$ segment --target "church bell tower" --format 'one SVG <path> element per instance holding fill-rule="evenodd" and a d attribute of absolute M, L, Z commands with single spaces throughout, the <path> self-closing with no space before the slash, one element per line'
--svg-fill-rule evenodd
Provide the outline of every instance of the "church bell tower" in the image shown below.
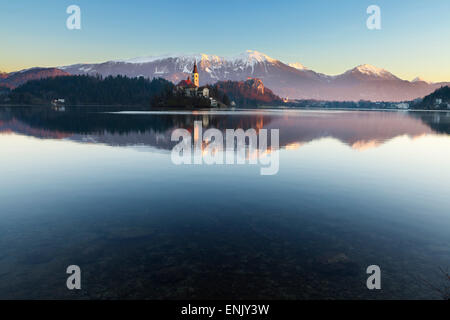
<path fill-rule="evenodd" d="M 199 87 L 199 76 L 196 61 L 194 64 L 194 68 L 192 74 L 192 80 L 195 86 L 198 87 Z"/>

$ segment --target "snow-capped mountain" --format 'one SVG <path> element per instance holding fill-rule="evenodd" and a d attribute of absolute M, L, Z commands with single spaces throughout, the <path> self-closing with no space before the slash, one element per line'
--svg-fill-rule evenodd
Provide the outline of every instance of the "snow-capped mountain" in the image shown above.
<path fill-rule="evenodd" d="M 173 54 L 158 56 L 143 57 L 125 60 L 117 60 L 96 64 L 77 64 L 58 68 L 70 74 L 84 74 L 108 76 L 123 75 L 131 77 L 145 77 L 150 78 L 161 77 L 176 83 L 187 78 L 191 73 L 194 63 L 197 61 L 201 85 L 227 80 L 240 81 L 250 78 L 260 78 L 266 87 L 272 89 L 275 94 L 293 99 L 341 100 L 403 101 L 425 96 L 443 84 L 432 84 L 421 81 L 412 82 L 400 79 L 388 71 L 367 64 L 361 65 L 336 76 L 330 76 L 307 69 L 300 63 L 286 64 L 258 51 L 248 50 L 240 54 L 231 57 L 203 54 Z"/>
<path fill-rule="evenodd" d="M 365 64 L 364 65 L 360 65 L 344 73 L 342 76 L 351 75 L 358 78 L 365 79 L 371 79 L 392 80 L 402 80 L 397 77 L 391 73 L 384 69 L 379 68 L 371 65 Z"/>
<path fill-rule="evenodd" d="M 294 62 L 296 63 L 290 63 L 288 64 L 289 66 L 299 70 L 307 70 L 307 69 L 304 65 L 299 62 Z"/>
<path fill-rule="evenodd" d="M 221 80 L 244 80 L 253 75 L 264 73 L 269 73 L 267 68 L 273 66 L 280 62 L 264 54 L 254 51 L 249 50 L 234 57 L 226 58 L 214 55 L 200 54 L 192 54 L 188 55 L 180 54 L 173 54 L 158 56 L 143 57 L 126 60 L 119 60 L 111 61 L 99 64 L 79 64 L 59 68 L 72 74 L 100 74 L 104 76 L 121 74 L 133 77 L 162 77 L 175 82 L 185 79 L 192 71 L 194 63 L 197 62 L 199 69 L 201 84 L 211 83 Z"/>

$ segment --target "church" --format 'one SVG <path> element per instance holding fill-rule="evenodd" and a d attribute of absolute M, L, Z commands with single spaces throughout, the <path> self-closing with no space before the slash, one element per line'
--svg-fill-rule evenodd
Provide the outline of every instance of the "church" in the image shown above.
<path fill-rule="evenodd" d="M 177 85 L 176 87 L 177 91 L 182 92 L 185 96 L 194 97 L 202 97 L 209 98 L 209 89 L 206 87 L 200 87 L 199 84 L 199 75 L 197 65 L 195 61 L 193 70 L 191 76 L 190 76 L 185 80 L 180 81 Z"/>

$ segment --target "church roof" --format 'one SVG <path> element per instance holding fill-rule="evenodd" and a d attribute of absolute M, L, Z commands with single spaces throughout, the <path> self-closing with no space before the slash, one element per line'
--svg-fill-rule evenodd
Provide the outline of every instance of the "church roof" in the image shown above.
<path fill-rule="evenodd" d="M 177 85 L 178 87 L 189 88 L 194 88 L 195 86 L 191 80 L 189 76 L 187 79 L 188 80 L 183 80 L 178 83 Z"/>
<path fill-rule="evenodd" d="M 197 65 L 195 61 L 194 66 L 193 73 L 198 73 Z"/>

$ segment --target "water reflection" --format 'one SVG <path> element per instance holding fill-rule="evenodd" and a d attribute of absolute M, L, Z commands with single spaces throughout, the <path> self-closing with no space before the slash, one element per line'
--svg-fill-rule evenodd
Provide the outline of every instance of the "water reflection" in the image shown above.
<path fill-rule="evenodd" d="M 440 280 L 436 268 L 450 266 L 450 183 L 450 126 L 450 113 L 274 111 L 214 112 L 133 112 L 120 109 L 97 109 L 0 108 L 1 179 L 0 184 L 0 298 L 145 298 L 152 299 L 239 298 L 289 299 L 334 298 L 440 298 L 416 280 L 420 277 L 437 284 Z M 280 172 L 276 175 L 263 177 L 251 166 L 176 166 L 170 161 L 171 133 L 176 127 L 192 130 L 194 121 L 201 121 L 204 128 L 280 129 Z M 71 264 L 80 264 L 83 274 L 83 291 L 78 293 L 68 292 L 65 286 L 65 268 Z M 382 292 L 371 292 L 365 286 L 366 266 L 377 263 L 382 269 Z"/>
<path fill-rule="evenodd" d="M 344 143 L 353 149 L 362 151 L 376 147 L 396 137 L 405 135 L 413 138 L 428 134 L 450 134 L 450 113 L 405 112 L 340 112 L 294 111 L 296 110 L 277 111 L 183 112 L 176 113 L 170 112 L 125 111 L 121 109 L 89 108 L 67 108 L 63 110 L 47 108 L 16 108 L 0 108 L 0 133 L 14 133 L 46 139 L 65 139 L 85 143 L 99 143 L 114 146 L 129 146 L 138 145 L 170 150 L 175 145 L 170 140 L 171 132 L 177 128 L 193 129 L 194 121 L 201 121 L 204 128 L 217 128 L 221 130 L 236 128 L 272 129 L 280 129 L 280 148 L 293 149 L 315 140 L 327 137 L 332 137 Z"/>

